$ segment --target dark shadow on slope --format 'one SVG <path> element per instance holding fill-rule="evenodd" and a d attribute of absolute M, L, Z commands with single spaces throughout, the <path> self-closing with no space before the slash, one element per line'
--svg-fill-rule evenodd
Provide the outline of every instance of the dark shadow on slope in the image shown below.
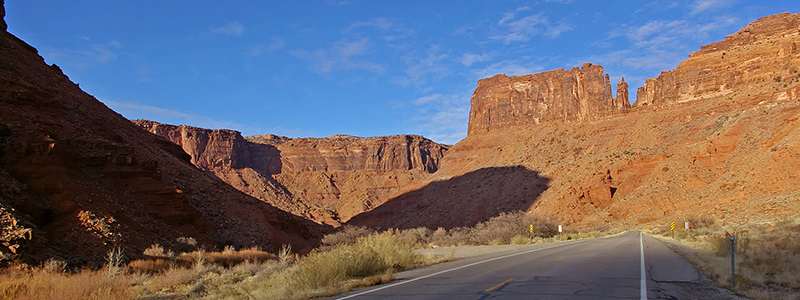
<path fill-rule="evenodd" d="M 420 189 L 412 191 L 391 199 L 373 210 L 359 214 L 346 223 L 351 225 L 373 227 L 382 229 L 391 228 L 405 229 L 419 227 L 438 228 L 470 227 L 480 222 L 486 221 L 501 213 L 528 209 L 536 202 L 541 194 L 548 188 L 549 178 L 539 176 L 538 172 L 522 166 L 484 168 L 446 180 L 433 182 Z"/>
<path fill-rule="evenodd" d="M 245 152 L 248 157 L 240 158 L 240 164 L 233 166 L 235 168 L 239 168 L 250 167 L 262 174 L 269 176 L 269 175 L 278 174 L 282 172 L 281 151 L 273 145 L 249 142 L 250 141 L 245 141 L 247 151 Z"/>

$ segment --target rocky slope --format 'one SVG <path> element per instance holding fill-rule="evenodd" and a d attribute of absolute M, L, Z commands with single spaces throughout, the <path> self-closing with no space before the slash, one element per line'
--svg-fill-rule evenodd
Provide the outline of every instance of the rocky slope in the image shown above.
<path fill-rule="evenodd" d="M 529 76 L 506 77 L 501 75 L 480 81 L 472 100 L 469 136 L 451 148 L 432 180 L 407 187 L 406 192 L 388 201 L 382 206 L 353 218 L 350 224 L 389 227 L 441 226 L 448 227 L 471 225 L 499 211 L 522 209 L 554 217 L 569 226 L 590 226 L 603 223 L 624 226 L 661 225 L 693 215 L 714 216 L 720 223 L 731 224 L 772 220 L 796 216 L 800 208 L 800 90 L 798 74 L 800 55 L 798 50 L 800 14 L 787 14 L 763 17 L 722 41 L 703 47 L 674 70 L 665 72 L 639 89 L 637 102 L 630 108 L 611 100 L 601 68 L 588 65 L 568 71 L 557 70 Z M 618 98 L 624 97 L 625 90 L 618 92 Z"/>
<path fill-rule="evenodd" d="M 193 238 L 201 244 L 213 247 L 227 244 L 260 246 L 274 251 L 283 244 L 292 244 L 296 250 L 308 249 L 318 244 L 322 227 L 257 200 L 205 175 L 189 162 L 190 157 L 179 147 L 162 138 L 144 131 L 84 92 L 54 65 L 48 66 L 34 48 L 2 29 L 0 33 L 0 227 L 0 262 L 15 258 L 34 263 L 53 256 L 78 264 L 96 265 L 101 262 L 107 249 L 118 246 L 124 248 L 127 258 L 135 258 L 150 244 L 176 245 L 181 237 Z"/>
<path fill-rule="evenodd" d="M 181 146 L 191 157 L 191 162 L 202 170 L 244 192 L 294 214 L 319 222 L 336 226 L 353 216 L 376 207 L 404 185 L 426 178 L 437 169 L 448 146 L 435 143 L 420 136 L 408 135 L 363 138 L 341 135 L 324 138 L 309 138 L 293 139 L 272 135 L 242 137 L 239 132 L 221 129 L 215 130 L 184 126 L 167 125 L 145 120 L 135 120 L 134 123 L 151 132 L 160 135 Z"/>

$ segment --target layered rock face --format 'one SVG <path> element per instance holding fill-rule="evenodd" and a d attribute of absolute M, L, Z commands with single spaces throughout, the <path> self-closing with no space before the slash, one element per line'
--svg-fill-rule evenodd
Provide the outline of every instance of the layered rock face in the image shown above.
<path fill-rule="evenodd" d="M 800 17 L 796 14 L 785 13 L 761 18 L 735 33 L 727 36 L 725 40 L 704 46 L 673 70 L 663 72 L 659 77 L 646 80 L 645 86 L 638 88 L 636 106 L 657 105 L 665 105 L 728 95 L 733 92 L 743 92 L 752 94 L 770 92 L 788 86 L 796 75 L 800 64 L 800 51 L 798 47 L 798 32 L 800 25 Z"/>
<path fill-rule="evenodd" d="M 617 97 L 613 97 L 608 74 L 604 74 L 602 66 L 586 63 L 581 67 L 568 70 L 559 69 L 536 74 L 508 77 L 502 74 L 486 79 L 479 80 L 478 85 L 471 99 L 468 135 L 478 134 L 546 122 L 561 121 L 588 121 L 618 114 L 626 111 L 630 106 L 628 99 L 627 84 L 622 80 L 617 87 Z"/>
<path fill-rule="evenodd" d="M 134 123 L 151 132 L 160 135 L 181 146 L 191 157 L 192 163 L 202 170 L 230 184 L 239 190 L 300 216 L 319 222 L 337 226 L 357 214 L 371 209 L 384 201 L 401 187 L 415 181 L 425 178 L 438 169 L 439 163 L 447 150 L 447 146 L 435 143 L 421 136 L 405 135 L 363 138 L 341 135 L 324 138 L 309 138 L 293 139 L 272 135 L 242 137 L 239 132 L 228 130 L 214 130 L 185 126 L 166 125 L 137 119 Z"/>
<path fill-rule="evenodd" d="M 291 244 L 295 250 L 308 250 L 317 245 L 324 227 L 275 208 L 207 176 L 189 163 L 190 157 L 179 147 L 160 137 L 147 133 L 84 92 L 54 65 L 48 66 L 34 48 L 2 29 L 0 33 L 0 229 L 0 265 L 10 259 L 18 259 L 36 265 L 50 257 L 62 259 L 74 265 L 98 265 L 103 262 L 106 251 L 117 246 L 125 251 L 126 258 L 137 259 L 148 246 L 157 243 L 170 247 L 176 245 L 180 237 L 191 237 L 207 248 L 228 245 L 257 246 L 276 252 L 283 244 Z"/>
<path fill-rule="evenodd" d="M 473 101 L 469 136 L 451 148 L 443 159 L 439 170 L 429 181 L 416 184 L 376 209 L 353 218 L 351 224 L 400 228 L 470 226 L 500 212 L 515 210 L 525 210 L 554 218 L 569 228 L 605 225 L 633 228 L 668 225 L 670 221 L 682 222 L 692 215 L 712 216 L 721 224 L 768 222 L 797 216 L 800 205 L 800 62 L 795 45 L 799 40 L 800 14 L 781 14 L 760 19 L 721 42 L 705 46 L 677 68 L 649 81 L 640 91 L 638 102 L 626 113 L 611 113 L 609 118 L 594 118 L 572 96 L 552 99 L 571 99 L 574 109 L 569 113 L 561 106 L 547 105 L 548 109 L 562 107 L 552 115 L 531 112 L 515 84 L 540 78 L 540 82 L 558 81 L 556 74 L 567 76 L 568 87 L 578 73 L 557 70 L 534 75 L 513 77 L 497 76 L 480 82 Z M 599 72 L 594 71 L 595 88 L 587 88 L 587 103 L 600 98 Z M 550 116 L 549 122 L 542 121 L 542 116 Z"/>

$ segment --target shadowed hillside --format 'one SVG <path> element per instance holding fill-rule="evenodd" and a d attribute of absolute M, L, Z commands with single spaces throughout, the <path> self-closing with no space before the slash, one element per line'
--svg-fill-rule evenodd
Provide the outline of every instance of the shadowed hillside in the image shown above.
<path fill-rule="evenodd" d="M 526 210 L 531 207 L 548 187 L 550 180 L 546 177 L 540 177 L 538 172 L 522 166 L 511 166 L 507 167 L 486 167 L 444 180 L 430 182 L 422 187 L 390 199 L 376 209 L 358 215 L 351 219 L 347 224 L 371 227 L 404 229 L 418 227 L 428 227 L 433 229 L 440 227 L 448 229 L 456 227 L 471 227 L 480 222 L 484 222 L 503 212 Z"/>
<path fill-rule="evenodd" d="M 170 247 L 189 237 L 210 248 L 231 244 L 241 246 L 258 246 L 274 252 L 284 244 L 290 244 L 299 251 L 317 246 L 323 227 L 280 210 L 264 202 L 246 195 L 204 174 L 189 162 L 190 157 L 179 147 L 162 138 L 142 130 L 83 91 L 54 65 L 48 66 L 34 48 L 3 29 L 0 33 L 0 229 L 0 262 L 16 258 L 35 263 L 53 256 L 77 265 L 101 263 L 107 249 L 121 247 L 128 258 L 137 258 L 147 246 L 157 243 Z"/>

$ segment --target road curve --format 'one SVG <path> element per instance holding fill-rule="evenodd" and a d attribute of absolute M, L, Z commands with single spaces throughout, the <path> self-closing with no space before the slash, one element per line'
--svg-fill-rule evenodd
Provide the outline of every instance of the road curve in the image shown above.
<path fill-rule="evenodd" d="M 659 240 L 637 232 L 630 232 L 615 237 L 545 244 L 529 245 L 520 250 L 465 259 L 398 274 L 398 281 L 337 296 L 329 299 L 653 299 L 697 299 L 699 295 L 704 299 L 737 299 L 729 292 L 712 287 L 696 268 L 671 251 Z"/>

